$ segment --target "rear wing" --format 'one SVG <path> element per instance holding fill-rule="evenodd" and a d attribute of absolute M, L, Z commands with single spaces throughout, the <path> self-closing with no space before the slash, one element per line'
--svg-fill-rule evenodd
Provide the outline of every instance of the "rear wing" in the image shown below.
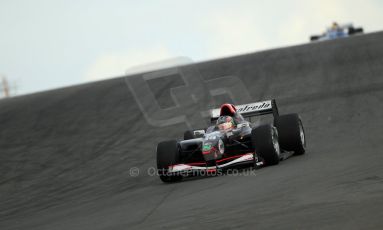
<path fill-rule="evenodd" d="M 235 105 L 236 109 L 237 107 L 237 112 L 243 116 L 245 118 L 249 118 L 262 115 L 269 114 L 273 114 L 274 118 L 279 116 L 279 114 L 275 99 L 270 100 L 251 103 L 249 104 Z M 210 110 L 211 114 L 211 122 L 215 121 L 219 118 L 220 114 L 220 108 L 216 109 Z"/>

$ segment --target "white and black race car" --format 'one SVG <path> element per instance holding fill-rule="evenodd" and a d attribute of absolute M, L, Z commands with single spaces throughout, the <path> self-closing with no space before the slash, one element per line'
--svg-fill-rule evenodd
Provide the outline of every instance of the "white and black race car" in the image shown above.
<path fill-rule="evenodd" d="M 276 165 L 282 160 L 294 155 L 300 155 L 305 153 L 306 143 L 305 134 L 301 119 L 297 114 L 293 114 L 279 115 L 275 99 L 265 101 L 235 106 L 231 104 L 224 104 L 218 109 L 211 110 L 211 119 L 212 125 L 206 129 L 196 130 L 189 130 L 184 133 L 184 140 L 170 140 L 159 143 L 157 147 L 157 166 L 160 178 L 163 182 L 173 182 L 181 180 L 184 177 L 192 175 L 198 175 L 198 172 L 214 172 L 235 166 L 244 164 L 255 167 L 270 165 Z M 273 121 L 265 124 L 256 124 L 251 122 L 255 117 L 269 114 L 273 114 Z"/>

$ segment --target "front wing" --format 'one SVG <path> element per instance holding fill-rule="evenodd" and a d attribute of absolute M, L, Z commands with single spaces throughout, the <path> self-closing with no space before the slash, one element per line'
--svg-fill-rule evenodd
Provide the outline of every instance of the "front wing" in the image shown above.
<path fill-rule="evenodd" d="M 179 173 L 195 171 L 213 171 L 218 169 L 222 169 L 230 167 L 241 164 L 249 164 L 254 162 L 254 154 L 252 153 L 245 153 L 247 154 L 238 155 L 216 160 L 216 165 L 214 166 L 206 166 L 206 162 L 200 162 L 185 164 L 178 164 L 169 166 L 168 172 L 171 173 Z M 260 166 L 264 165 L 264 161 L 259 161 L 255 165 Z"/>

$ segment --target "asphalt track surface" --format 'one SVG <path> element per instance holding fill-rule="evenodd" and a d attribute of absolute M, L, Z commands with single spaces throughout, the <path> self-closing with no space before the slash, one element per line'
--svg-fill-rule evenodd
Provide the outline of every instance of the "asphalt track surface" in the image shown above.
<path fill-rule="evenodd" d="M 349 38 L 267 51 L 186 66 L 176 70 L 184 73 L 191 67 L 206 81 L 225 76 L 234 76 L 242 81 L 252 100 L 276 98 L 282 113 L 298 112 L 305 126 L 308 143 L 307 154 L 284 161 L 278 165 L 253 171 L 253 175 L 230 175 L 189 180 L 173 184 L 163 184 L 157 177 L 147 175 L 146 170 L 155 165 L 155 146 L 161 140 L 181 137 L 187 126 L 185 121 L 156 127 L 155 121 L 144 117 L 144 111 L 128 86 L 126 77 L 0 100 L 0 229 L 50 229 L 93 229 L 252 229 L 383 229 L 383 120 L 383 32 Z M 174 106 L 170 94 L 166 94 L 180 78 L 175 75 L 164 81 L 151 83 L 158 104 L 165 108 Z M 189 114 L 195 113 L 196 107 L 190 106 L 182 112 Z M 138 176 L 132 175 L 132 166 L 141 170 Z"/>

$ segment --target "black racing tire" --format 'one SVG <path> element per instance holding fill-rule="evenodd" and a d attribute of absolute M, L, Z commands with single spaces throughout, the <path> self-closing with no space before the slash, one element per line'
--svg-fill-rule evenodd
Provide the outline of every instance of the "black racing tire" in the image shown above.
<path fill-rule="evenodd" d="M 302 122 L 298 114 L 288 114 L 286 115 L 282 115 L 275 118 L 274 123 L 275 126 L 278 130 L 279 137 L 279 141 L 281 149 L 288 151 L 293 151 L 295 155 L 301 155 L 305 153 L 306 143 L 305 133 Z"/>
<path fill-rule="evenodd" d="M 363 28 L 356 28 L 355 31 L 355 33 L 359 34 L 363 34 L 364 32 Z"/>
<path fill-rule="evenodd" d="M 278 133 L 277 129 L 273 126 L 269 124 L 265 125 L 263 125 L 252 129 L 252 141 L 256 154 L 260 156 L 265 162 L 266 165 L 276 165 L 279 163 L 280 159 L 280 151 L 278 139 Z"/>
<path fill-rule="evenodd" d="M 354 30 L 354 34 L 363 34 L 364 32 L 363 28 L 355 28 Z"/>
<path fill-rule="evenodd" d="M 314 36 L 310 36 L 310 41 L 314 41 L 319 40 L 320 36 L 312 35 Z"/>
<path fill-rule="evenodd" d="M 192 130 L 188 130 L 184 132 L 184 140 L 188 140 L 196 138 L 195 137 L 194 132 Z"/>
<path fill-rule="evenodd" d="M 358 28 L 350 27 L 348 31 L 349 35 L 359 34 L 363 34 L 363 28 Z"/>
<path fill-rule="evenodd" d="M 168 141 L 160 142 L 157 147 L 157 167 L 160 179 L 164 182 L 174 182 L 179 181 L 182 179 L 182 175 L 178 175 L 170 174 L 168 171 L 169 166 L 172 165 L 176 164 L 179 162 L 180 152 L 179 145 L 177 141 L 175 140 L 170 140 Z"/>

